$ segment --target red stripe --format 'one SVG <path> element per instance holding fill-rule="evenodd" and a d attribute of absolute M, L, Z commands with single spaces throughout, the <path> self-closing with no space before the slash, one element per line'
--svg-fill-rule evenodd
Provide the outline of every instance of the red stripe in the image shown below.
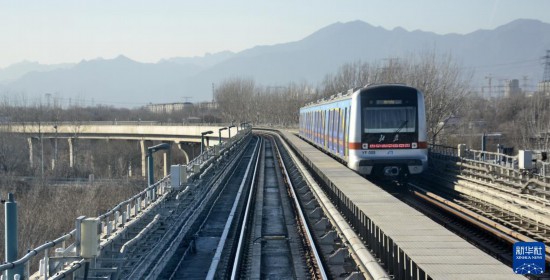
<path fill-rule="evenodd" d="M 426 142 L 418 142 L 418 148 L 421 149 L 427 149 L 428 147 L 428 143 Z"/>
<path fill-rule="evenodd" d="M 349 145 L 349 149 L 354 150 L 361 150 L 362 148 L 362 143 L 360 143 L 350 142 Z"/>

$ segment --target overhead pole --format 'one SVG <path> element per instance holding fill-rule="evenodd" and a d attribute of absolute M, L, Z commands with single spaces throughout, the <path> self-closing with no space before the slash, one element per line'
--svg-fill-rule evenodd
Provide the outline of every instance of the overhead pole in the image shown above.
<path fill-rule="evenodd" d="M 216 84 L 212 83 L 212 106 L 214 105 L 215 99 L 215 85 Z"/>
<path fill-rule="evenodd" d="M 546 50 L 546 55 L 541 58 L 544 59 L 544 64 L 545 68 L 544 69 L 543 82 L 550 82 L 550 50 Z"/>
<path fill-rule="evenodd" d="M 170 149 L 170 145 L 166 143 L 161 143 L 163 144 L 155 145 L 157 146 L 148 147 L 147 151 L 148 165 L 148 180 L 149 186 L 153 185 L 154 183 L 154 168 L 153 153 L 160 150 L 168 150 Z"/>
<path fill-rule="evenodd" d="M 13 193 L 8 193 L 8 199 L 4 202 L 5 210 L 5 261 L 9 263 L 10 262 L 15 262 L 18 257 L 18 222 L 17 203 Z M 17 275 L 23 276 L 23 266 L 13 268 L 9 269 L 4 273 L 4 279 L 14 279 L 14 276 Z"/>

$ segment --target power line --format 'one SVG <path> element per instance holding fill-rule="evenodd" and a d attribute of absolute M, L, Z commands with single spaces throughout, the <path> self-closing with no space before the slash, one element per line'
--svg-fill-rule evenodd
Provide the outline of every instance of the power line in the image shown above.
<path fill-rule="evenodd" d="M 517 65 L 526 64 L 534 64 L 539 62 L 540 60 L 540 58 L 536 58 L 534 59 L 524 60 L 507 62 L 503 63 L 495 64 L 479 65 L 475 66 L 465 66 L 460 68 L 466 69 L 470 69 L 487 68 L 491 68 L 503 66 Z"/>

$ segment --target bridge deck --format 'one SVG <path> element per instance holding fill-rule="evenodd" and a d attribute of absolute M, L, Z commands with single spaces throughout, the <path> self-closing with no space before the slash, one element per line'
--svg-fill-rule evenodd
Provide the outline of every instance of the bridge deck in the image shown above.
<path fill-rule="evenodd" d="M 389 261 L 388 255 L 398 256 L 398 260 L 390 260 L 394 262 L 399 262 L 400 267 L 409 266 L 400 278 L 427 279 L 526 279 L 513 273 L 512 269 L 487 254 L 411 207 L 407 205 L 312 146 L 289 132 L 283 132 L 283 136 L 295 147 L 313 169 L 320 173 L 323 180 L 334 189 L 338 196 L 351 210 L 356 215 L 362 215 L 367 216 L 363 220 L 370 225 L 367 230 L 371 232 L 371 236 L 385 244 L 393 244 L 393 252 L 387 252 L 383 260 Z M 409 258 L 413 264 L 407 265 Z"/>

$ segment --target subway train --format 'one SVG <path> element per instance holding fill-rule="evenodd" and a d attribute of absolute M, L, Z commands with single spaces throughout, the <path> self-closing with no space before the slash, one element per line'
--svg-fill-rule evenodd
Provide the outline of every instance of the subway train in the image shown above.
<path fill-rule="evenodd" d="M 427 133 L 424 98 L 423 93 L 415 88 L 399 84 L 377 84 L 349 90 L 345 93 L 340 93 L 329 98 L 308 104 L 300 109 L 299 124 L 299 136 L 346 164 L 351 169 L 362 175 L 387 176 L 408 176 L 422 173 L 427 167 Z"/>

